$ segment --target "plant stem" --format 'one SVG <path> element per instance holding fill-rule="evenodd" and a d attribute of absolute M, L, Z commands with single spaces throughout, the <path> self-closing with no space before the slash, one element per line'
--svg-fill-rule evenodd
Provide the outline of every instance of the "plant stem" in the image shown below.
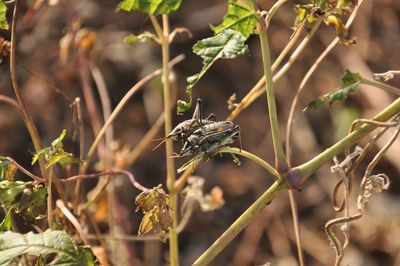
<path fill-rule="evenodd" d="M 37 129 L 26 107 L 21 95 L 18 84 L 16 74 L 16 21 L 18 10 L 18 5 L 19 1 L 16 1 L 14 7 L 12 22 L 11 31 L 11 38 L 10 61 L 10 66 L 11 78 L 14 91 L 23 117 L 26 125 L 31 137 L 35 150 L 38 151 L 42 149 L 42 146 Z M 45 177 L 46 175 L 43 159 L 39 159 L 39 163 L 41 171 L 42 176 Z"/>
<path fill-rule="evenodd" d="M 274 176 L 278 176 L 276 169 L 275 169 L 268 163 L 262 159 L 255 155 L 242 149 L 236 148 L 237 147 L 232 147 L 226 146 L 228 147 L 223 147 L 218 150 L 218 153 L 230 153 L 239 155 L 247 158 L 253 161 L 261 166 Z"/>
<path fill-rule="evenodd" d="M 179 266 L 179 258 L 178 237 L 176 232 L 177 220 L 177 194 L 174 188 L 176 178 L 175 173 L 175 168 L 173 156 L 173 148 L 171 139 L 166 139 L 166 149 L 167 179 L 167 186 L 170 198 L 170 205 L 172 210 L 173 220 L 173 224 L 172 228 L 169 232 L 169 244 L 170 264 L 173 266 Z M 162 77 L 164 89 L 164 100 L 165 132 L 165 137 L 172 131 L 171 107 L 171 103 L 170 99 L 171 97 L 169 77 L 170 69 L 168 65 L 169 59 L 169 35 L 170 33 L 168 17 L 167 15 L 162 15 L 163 29 L 163 35 L 158 37 L 161 41 L 162 49 L 162 56 L 163 70 Z"/>
<path fill-rule="evenodd" d="M 372 80 L 364 79 L 364 78 L 359 82 L 362 84 L 364 84 L 379 88 L 390 93 L 392 93 L 398 96 L 400 96 L 400 89 L 397 88 L 387 84 Z"/>
<path fill-rule="evenodd" d="M 49 172 L 47 188 L 47 207 L 48 225 L 50 229 L 52 229 L 53 223 L 53 216 L 52 212 L 53 208 L 52 203 L 52 187 L 53 171 L 53 167 L 51 167 Z"/>
<path fill-rule="evenodd" d="M 345 137 L 332 146 L 321 153 L 309 161 L 301 165 L 291 169 L 289 172 L 285 174 L 285 178 L 292 188 L 296 188 L 300 187 L 306 180 L 324 164 L 332 159 L 336 155 L 343 151 L 349 146 L 354 144 L 377 127 L 372 124 L 364 124 L 350 134 Z M 374 120 L 383 122 L 400 113 L 400 98 L 399 98 L 372 119 Z"/>
<path fill-rule="evenodd" d="M 193 264 L 193 266 L 208 265 L 213 259 L 217 255 L 241 232 L 250 222 L 254 220 L 257 215 L 275 198 L 284 190 L 289 188 L 283 179 L 280 178 L 272 184 L 265 193 L 256 200 L 235 222 L 213 243 Z"/>
<path fill-rule="evenodd" d="M 270 124 L 271 128 L 273 143 L 275 158 L 275 162 L 277 171 L 280 172 L 284 171 L 287 169 L 285 156 L 279 130 L 279 125 L 277 115 L 275 98 L 273 85 L 269 47 L 267 34 L 267 30 L 264 26 L 260 31 L 259 35 L 260 37 L 260 41 L 262 54 L 262 58 L 264 70 L 264 74 L 266 81 L 266 90 L 268 106 Z"/>

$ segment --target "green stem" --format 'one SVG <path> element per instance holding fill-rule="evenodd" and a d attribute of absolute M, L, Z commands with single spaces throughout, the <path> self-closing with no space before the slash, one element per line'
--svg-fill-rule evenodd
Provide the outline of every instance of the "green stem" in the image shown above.
<path fill-rule="evenodd" d="M 350 134 L 345 137 L 332 146 L 321 153 L 309 161 L 299 166 L 292 168 L 289 172 L 284 175 L 287 181 L 293 188 L 297 188 L 301 186 L 306 180 L 324 164 L 332 159 L 336 155 L 340 153 L 350 146 L 358 142 L 362 138 L 368 134 L 376 128 L 376 126 L 369 124 L 364 124 Z M 381 122 L 388 120 L 394 116 L 400 114 L 400 98 L 399 98 L 372 119 Z"/>
<path fill-rule="evenodd" d="M 177 204 L 178 196 L 174 188 L 176 178 L 174 161 L 173 156 L 173 148 L 171 139 L 166 139 L 166 149 L 167 179 L 167 186 L 170 197 L 170 205 L 172 210 L 173 220 L 173 226 L 169 233 L 170 264 L 173 266 L 179 266 L 179 255 L 178 238 L 176 230 L 177 224 Z M 162 15 L 163 29 L 162 36 L 159 36 L 162 47 L 162 58 L 163 70 L 162 77 L 164 89 L 164 104 L 165 126 L 165 137 L 172 131 L 171 106 L 171 95 L 169 78 L 170 70 L 168 65 L 169 61 L 169 35 L 170 33 L 168 17 L 167 15 Z"/>
<path fill-rule="evenodd" d="M 264 70 L 264 74 L 266 81 L 266 90 L 268 106 L 270 125 L 272 134 L 275 157 L 276 169 L 281 172 L 287 169 L 285 156 L 279 130 L 279 125 L 277 115 L 275 98 L 273 84 L 271 66 L 271 62 L 269 48 L 267 33 L 267 30 L 264 26 L 260 31 L 259 35 L 260 37 L 260 41 L 262 54 L 262 58 Z"/>
<path fill-rule="evenodd" d="M 244 229 L 249 223 L 253 221 L 256 217 L 266 206 L 270 204 L 272 200 L 278 196 L 282 191 L 288 188 L 288 187 L 284 180 L 280 178 L 271 185 L 266 192 L 255 201 L 234 223 L 212 244 L 193 264 L 193 266 L 207 265 Z"/>
<path fill-rule="evenodd" d="M 237 147 L 232 147 L 226 146 L 228 147 L 223 147 L 218 150 L 218 153 L 230 153 L 239 155 L 247 158 L 253 161 L 261 166 L 274 176 L 278 176 L 278 174 L 275 168 L 274 168 L 268 163 L 262 159 L 255 155 L 242 149 L 236 148 Z"/>

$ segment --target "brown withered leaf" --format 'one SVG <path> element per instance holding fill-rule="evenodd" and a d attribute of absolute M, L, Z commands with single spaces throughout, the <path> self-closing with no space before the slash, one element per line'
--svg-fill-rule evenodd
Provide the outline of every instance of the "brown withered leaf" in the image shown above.
<path fill-rule="evenodd" d="M 4 58 L 9 56 L 11 47 L 11 43 L 3 38 L 1 36 L 0 39 L 0 63 L 2 62 Z"/>
<path fill-rule="evenodd" d="M 173 223 L 173 219 L 171 215 L 172 210 L 169 205 L 170 199 L 168 194 L 162 189 L 161 185 L 154 188 L 143 192 L 136 197 L 135 202 L 137 206 L 136 211 L 142 210 L 144 216 L 139 227 L 139 235 L 154 234 L 158 235 L 163 242 L 165 242 L 166 235 L 172 227 Z"/>

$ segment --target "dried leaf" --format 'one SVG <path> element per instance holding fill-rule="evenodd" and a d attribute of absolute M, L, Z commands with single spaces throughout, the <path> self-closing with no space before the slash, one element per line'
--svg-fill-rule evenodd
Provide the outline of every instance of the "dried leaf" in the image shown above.
<path fill-rule="evenodd" d="M 172 227 L 173 223 L 173 219 L 171 215 L 171 209 L 169 205 L 169 195 L 162 189 L 160 184 L 160 186 L 154 188 L 143 192 L 136 197 L 135 202 L 137 206 L 136 211 L 142 210 L 144 216 L 139 227 L 139 235 L 154 234 L 158 235 L 162 241 L 165 241 L 165 237 L 166 235 Z"/>

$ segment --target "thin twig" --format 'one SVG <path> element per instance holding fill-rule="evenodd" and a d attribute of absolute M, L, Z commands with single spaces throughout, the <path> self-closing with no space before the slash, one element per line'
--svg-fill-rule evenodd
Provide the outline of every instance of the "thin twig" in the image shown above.
<path fill-rule="evenodd" d="M 89 150 L 83 164 L 81 168 L 81 172 L 84 173 L 87 171 L 90 162 L 99 143 L 103 137 L 108 127 L 112 124 L 128 101 L 138 90 L 148 82 L 158 75 L 162 74 L 162 69 L 158 69 L 147 75 L 135 84 L 125 95 L 114 110 L 101 129 L 92 145 Z M 180 55 L 175 58 L 168 63 L 170 68 L 184 59 L 184 55 Z"/>
<path fill-rule="evenodd" d="M 59 182 L 64 183 L 70 182 L 81 179 L 81 180 L 97 178 L 101 176 L 110 175 L 110 176 L 114 176 L 127 175 L 130 180 L 133 186 L 142 191 L 146 191 L 150 189 L 143 186 L 135 180 L 133 174 L 128 171 L 124 170 L 112 169 L 113 170 L 104 171 L 99 173 L 85 174 L 76 175 L 65 179 L 60 179 L 55 182 Z"/>
<path fill-rule="evenodd" d="M 36 127 L 26 107 L 21 95 L 19 86 L 17 81 L 16 72 L 16 23 L 18 11 L 18 1 L 15 1 L 11 29 L 11 38 L 10 61 L 10 66 L 11 78 L 13 89 L 15 94 L 26 125 L 30 134 L 34 147 L 36 152 L 42 149 L 42 144 Z M 46 175 L 43 159 L 39 158 L 39 163 L 41 171 L 43 177 L 47 176 Z"/>
<path fill-rule="evenodd" d="M 83 241 L 85 245 L 89 245 L 89 242 L 85 235 L 85 234 L 81 225 L 80 224 L 80 223 L 70 210 L 69 210 L 61 199 L 59 199 L 56 201 L 56 205 L 61 211 L 64 215 L 71 223 L 77 231 Z"/>

